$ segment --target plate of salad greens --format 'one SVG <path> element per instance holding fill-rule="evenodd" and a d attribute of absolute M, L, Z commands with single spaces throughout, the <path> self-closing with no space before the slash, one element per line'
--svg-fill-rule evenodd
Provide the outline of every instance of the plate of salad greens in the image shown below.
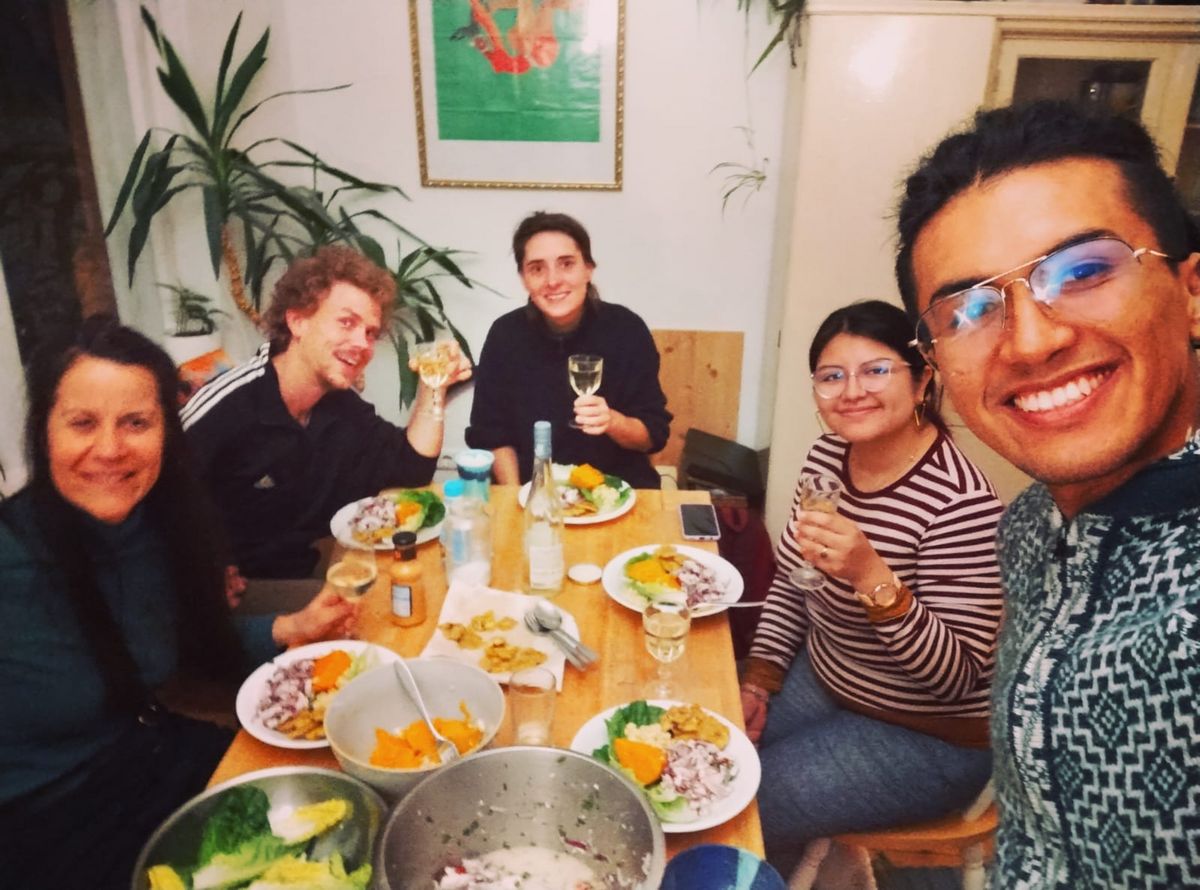
<path fill-rule="evenodd" d="M 734 565 L 717 554 L 695 547 L 680 545 L 659 545 L 651 544 L 630 549 L 611 559 L 603 569 L 602 584 L 609 597 L 624 606 L 640 613 L 648 603 L 662 601 L 687 604 L 693 617 L 703 617 L 725 611 L 729 603 L 738 601 L 744 593 L 744 581 Z"/>
<path fill-rule="evenodd" d="M 695 704 L 669 700 L 639 700 L 606 710 L 590 719 L 575 735 L 570 749 L 589 754 L 619 771 L 641 787 L 667 834 L 694 832 L 720 825 L 737 815 L 755 798 L 761 777 L 761 766 L 756 749 L 742 731 L 722 716 Z"/>
<path fill-rule="evenodd" d="M 287 889 L 366 890 L 372 878 L 371 850 L 384 813 L 383 801 L 367 789 L 355 787 L 333 771 L 309 769 L 290 772 L 273 770 L 256 773 L 193 798 L 170 817 L 146 843 L 135 868 L 134 887 L 152 890 L 208 890 L 212 888 L 244 888 L 248 890 L 282 890 Z"/>
<path fill-rule="evenodd" d="M 314 643 L 291 649 L 258 668 L 243 682 L 236 699 L 236 711 L 240 724 L 254 737 L 272 746 L 295 749 L 321 748 L 330 745 L 324 734 L 324 715 L 329 702 L 340 688 L 364 671 L 376 666 L 400 660 L 400 656 L 390 649 L 357 640 L 335 640 Z"/>
<path fill-rule="evenodd" d="M 636 491 L 623 479 L 603 472 L 588 464 L 552 464 L 552 470 L 563 511 L 564 523 L 568 525 L 587 525 L 605 522 L 625 514 L 633 507 L 636 501 Z M 526 482 L 518 491 L 519 504 L 524 507 L 528 499 L 531 483 Z"/>
<path fill-rule="evenodd" d="M 353 548 L 373 547 L 377 550 L 393 550 L 392 536 L 399 531 L 410 531 L 416 533 L 418 545 L 438 538 L 446 510 L 444 503 L 435 492 L 423 489 L 388 489 L 375 496 L 359 499 L 340 508 L 330 520 L 330 532 L 342 546 Z"/>

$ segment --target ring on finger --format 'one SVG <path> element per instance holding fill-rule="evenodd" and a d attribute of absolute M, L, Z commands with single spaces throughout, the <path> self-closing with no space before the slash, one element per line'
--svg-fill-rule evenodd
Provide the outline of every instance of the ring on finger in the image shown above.
<path fill-rule="evenodd" d="M 822 548 L 819 554 L 819 558 L 824 561 L 827 557 L 829 552 L 827 548 Z"/>

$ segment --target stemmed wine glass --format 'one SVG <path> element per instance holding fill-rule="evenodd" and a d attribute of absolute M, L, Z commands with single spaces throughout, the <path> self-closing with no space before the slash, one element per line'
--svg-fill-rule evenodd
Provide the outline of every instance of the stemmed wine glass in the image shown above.
<path fill-rule="evenodd" d="M 422 381 L 430 388 L 432 397 L 428 410 L 429 415 L 435 419 L 440 420 L 444 418 L 444 410 L 441 388 L 446 385 L 451 373 L 453 362 L 450 340 L 429 341 L 415 344 L 415 352 L 418 372 Z"/>
<path fill-rule="evenodd" d="M 329 567 L 326 573 L 326 581 L 342 599 L 352 602 L 362 598 L 371 588 L 377 577 L 377 568 L 376 553 L 374 548 L 347 548 L 340 558 Z"/>
<path fill-rule="evenodd" d="M 586 396 L 594 394 L 598 389 L 602 381 L 603 363 L 603 357 L 597 355 L 583 354 L 573 354 L 568 357 L 568 372 L 570 384 L 572 388 L 578 396 Z M 573 420 L 568 424 L 571 428 L 580 429 L 579 425 Z"/>
<path fill-rule="evenodd" d="M 655 695 L 660 698 L 671 697 L 669 664 L 681 658 L 685 651 L 691 620 L 691 612 L 683 602 L 660 601 L 646 605 L 642 617 L 646 649 L 657 662 Z"/>
<path fill-rule="evenodd" d="M 800 477 L 800 510 L 836 513 L 839 500 L 844 490 L 839 480 L 831 476 L 816 474 L 805 474 Z M 799 566 L 790 573 L 789 579 L 794 586 L 804 590 L 815 590 L 824 585 L 825 575 L 808 561 L 801 558 Z"/>

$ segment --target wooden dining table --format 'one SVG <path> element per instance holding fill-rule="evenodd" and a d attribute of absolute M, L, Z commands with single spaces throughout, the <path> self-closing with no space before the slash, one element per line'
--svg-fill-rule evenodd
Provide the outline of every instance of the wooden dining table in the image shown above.
<path fill-rule="evenodd" d="M 598 662 L 584 672 L 567 665 L 562 689 L 557 699 L 551 734 L 552 745 L 567 748 L 582 725 L 602 710 L 640 698 L 652 698 L 657 666 L 644 647 L 640 615 L 607 596 L 601 583 L 580 584 L 567 580 L 555 603 L 576 617 L 583 641 L 601 654 Z M 591 563 L 601 567 L 621 552 L 640 545 L 682 543 L 678 507 L 681 503 L 709 503 L 708 492 L 687 490 L 637 490 L 635 506 L 623 516 L 599 524 L 566 526 L 564 540 L 566 564 Z M 684 656 L 672 666 L 672 697 L 702 705 L 743 727 L 737 677 L 727 612 L 694 619 Z M 427 619 L 417 627 L 401 628 L 390 622 L 388 587 L 384 571 L 362 602 L 358 636 L 408 657 L 418 656 L 434 632 L 447 587 L 440 546 L 436 541 L 418 548 L 428 599 Z M 493 537 L 492 588 L 519 592 L 523 587 L 522 515 L 516 486 L 492 486 L 489 505 Z M 212 776 L 210 786 L 253 770 L 288 765 L 338 767 L 329 748 L 298 750 L 268 745 L 241 729 Z M 756 803 L 752 801 L 741 813 L 722 824 L 703 831 L 667 834 L 667 856 L 702 843 L 725 843 L 763 855 L 762 833 Z M 501 746 L 515 743 L 507 715 L 494 743 Z M 688 542 L 715 553 L 712 542 Z"/>

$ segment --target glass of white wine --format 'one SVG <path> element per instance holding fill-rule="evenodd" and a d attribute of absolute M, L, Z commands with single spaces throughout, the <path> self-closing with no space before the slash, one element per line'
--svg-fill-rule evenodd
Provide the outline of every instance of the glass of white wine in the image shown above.
<path fill-rule="evenodd" d="M 800 477 L 800 510 L 836 513 L 838 504 L 844 489 L 839 480 L 834 477 L 820 474 L 805 474 Z M 803 558 L 798 567 L 788 576 L 793 585 L 803 590 L 816 590 L 823 586 L 825 579 L 825 574 Z"/>
<path fill-rule="evenodd" d="M 377 577 L 377 568 L 376 553 L 374 549 L 348 548 L 337 561 L 331 564 L 326 573 L 326 581 L 342 599 L 353 602 L 362 598 L 371 588 Z"/>
<path fill-rule="evenodd" d="M 602 381 L 603 365 L 603 357 L 589 354 L 573 354 L 568 357 L 568 372 L 570 384 L 572 388 L 578 396 L 586 396 L 594 394 L 598 389 Z M 579 425 L 573 419 L 569 424 L 570 428 L 579 429 Z"/>
<path fill-rule="evenodd" d="M 655 696 L 662 698 L 671 698 L 671 679 L 669 665 L 683 656 L 691 621 L 691 613 L 685 604 L 671 601 L 658 601 L 647 605 L 642 614 L 642 619 L 646 649 L 657 662 Z"/>
<path fill-rule="evenodd" d="M 431 401 L 428 410 L 430 416 L 439 420 L 444 419 L 444 411 L 442 389 L 448 381 L 453 367 L 452 341 L 448 340 L 429 341 L 415 344 L 414 352 L 417 362 L 417 369 L 421 380 L 431 391 Z"/>

